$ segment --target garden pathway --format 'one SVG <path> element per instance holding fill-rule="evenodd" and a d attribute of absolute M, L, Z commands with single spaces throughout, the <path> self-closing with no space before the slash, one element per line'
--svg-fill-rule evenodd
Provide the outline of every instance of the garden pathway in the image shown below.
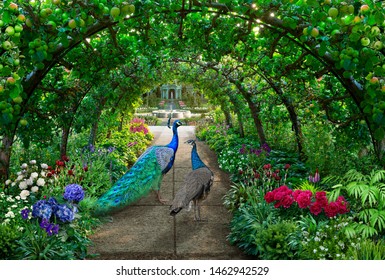
<path fill-rule="evenodd" d="M 205 143 L 197 141 L 198 151 L 202 159 L 213 171 L 215 175 L 214 183 L 208 198 L 202 204 L 201 217 L 208 218 L 208 222 L 195 222 L 193 209 L 189 212 L 184 209 L 174 217 L 169 215 L 169 204 L 162 205 L 157 201 L 155 192 L 151 192 L 148 196 L 143 198 L 136 203 L 119 212 L 112 215 L 112 220 L 102 225 L 91 238 L 93 244 L 89 249 L 89 253 L 99 254 L 96 259 L 113 259 L 117 260 L 126 259 L 238 259 L 247 259 L 236 247 L 230 245 L 226 239 L 229 232 L 229 223 L 232 215 L 222 206 L 222 198 L 230 186 L 228 175 L 219 169 L 216 156 Z M 162 198 L 172 201 L 175 193 L 185 176 L 191 169 L 190 155 L 192 147 L 184 142 L 189 139 L 195 139 L 195 126 L 182 126 L 178 128 L 179 134 L 179 145 L 174 166 L 164 178 L 161 187 Z M 158 145 L 168 144 L 172 136 L 172 131 L 165 126 L 152 126 L 150 129 L 155 136 L 153 144 Z"/>

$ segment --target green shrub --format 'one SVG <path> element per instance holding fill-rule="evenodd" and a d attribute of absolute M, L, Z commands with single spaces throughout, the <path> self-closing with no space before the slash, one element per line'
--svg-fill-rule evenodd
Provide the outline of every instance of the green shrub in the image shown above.
<path fill-rule="evenodd" d="M 350 247 L 348 250 L 346 254 L 346 258 L 348 259 L 359 260 L 385 260 L 385 244 L 384 240 L 375 241 L 369 240 L 363 240 L 356 245 L 358 246 Z"/>
<path fill-rule="evenodd" d="M 21 238 L 22 234 L 22 232 L 16 227 L 11 225 L 5 224 L 1 224 L 0 222 L 0 259 L 4 260 L 9 259 L 15 259 L 16 254 L 15 252 L 19 245 L 17 244 L 17 240 Z"/>
<path fill-rule="evenodd" d="M 256 247 L 258 248 L 259 256 L 261 259 L 270 260 L 287 260 L 294 259 L 296 251 L 290 246 L 289 241 L 289 236 L 297 230 L 295 223 L 290 221 L 281 221 L 274 224 L 268 224 L 267 228 L 263 228 L 256 233 L 255 240 Z"/>

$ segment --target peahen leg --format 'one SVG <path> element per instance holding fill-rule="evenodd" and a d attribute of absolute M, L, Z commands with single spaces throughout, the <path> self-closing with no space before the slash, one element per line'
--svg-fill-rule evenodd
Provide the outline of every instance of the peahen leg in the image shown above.
<path fill-rule="evenodd" d="M 200 207 L 199 200 L 195 200 L 194 203 L 194 214 L 195 216 L 194 220 L 197 221 L 207 221 L 209 220 L 205 218 L 201 218 L 200 213 Z"/>

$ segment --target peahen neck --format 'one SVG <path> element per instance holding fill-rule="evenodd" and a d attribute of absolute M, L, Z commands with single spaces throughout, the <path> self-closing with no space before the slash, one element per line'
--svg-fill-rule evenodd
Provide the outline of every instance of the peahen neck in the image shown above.
<path fill-rule="evenodd" d="M 173 133 L 173 137 L 171 141 L 167 146 L 167 147 L 172 148 L 176 153 L 176 151 L 178 148 L 179 139 L 178 138 L 177 125 L 176 127 L 175 121 L 172 129 Z"/>
<path fill-rule="evenodd" d="M 202 161 L 199 156 L 197 152 L 196 144 L 194 142 L 191 154 L 191 157 L 192 169 L 195 170 L 202 167 L 206 167 L 206 166 Z"/>

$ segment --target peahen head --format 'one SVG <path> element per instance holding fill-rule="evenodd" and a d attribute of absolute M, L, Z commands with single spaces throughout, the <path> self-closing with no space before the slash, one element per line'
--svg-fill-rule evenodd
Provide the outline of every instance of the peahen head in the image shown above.
<path fill-rule="evenodd" d="M 195 140 L 189 139 L 191 140 L 187 140 L 185 143 L 189 144 L 193 146 L 197 145 L 196 144 L 195 141 L 197 140 Z"/>

